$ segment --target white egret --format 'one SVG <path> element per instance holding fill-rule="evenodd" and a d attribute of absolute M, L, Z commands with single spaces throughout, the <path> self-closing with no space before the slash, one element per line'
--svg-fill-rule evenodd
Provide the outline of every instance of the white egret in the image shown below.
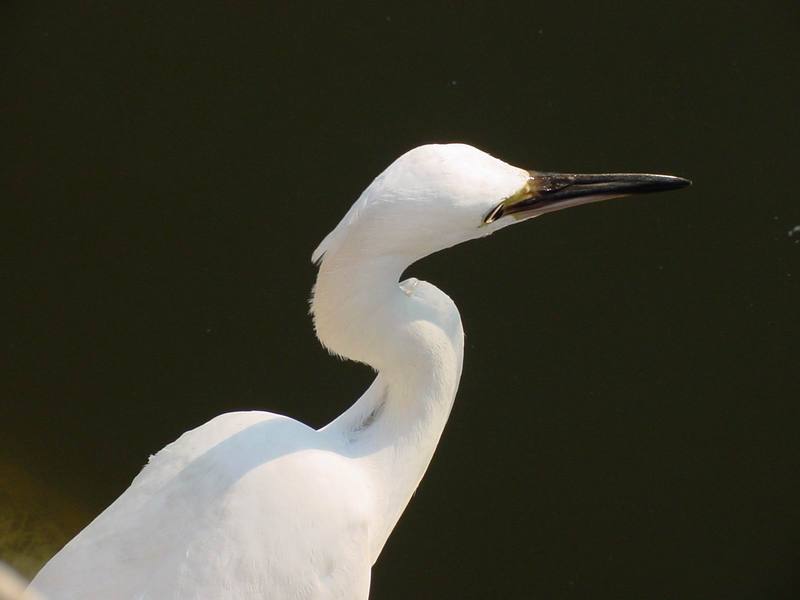
<path fill-rule="evenodd" d="M 468 145 L 426 145 L 405 153 L 376 178 L 312 255 L 319 268 L 312 301 L 313 320 L 319 340 L 331 353 L 372 366 L 378 373 L 369 388 L 347 411 L 318 431 L 287 417 L 259 411 L 224 414 L 185 434 L 152 457 L 126 491 L 45 565 L 32 584 L 52 599 L 363 599 L 369 597 L 370 571 L 429 464 L 451 410 L 462 370 L 463 332 L 458 310 L 451 299 L 433 285 L 413 278 L 398 282 L 403 271 L 421 257 L 550 211 L 622 195 L 680 188 L 690 183 L 685 179 L 661 175 L 623 174 L 584 175 L 531 172 L 513 167 Z"/>

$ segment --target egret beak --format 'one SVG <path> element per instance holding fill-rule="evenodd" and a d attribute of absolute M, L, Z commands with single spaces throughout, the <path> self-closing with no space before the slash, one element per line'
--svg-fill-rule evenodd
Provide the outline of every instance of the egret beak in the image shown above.
<path fill-rule="evenodd" d="M 652 174 L 574 174 L 538 172 L 532 171 L 526 185 L 517 193 L 501 202 L 484 219 L 485 224 L 491 223 L 504 216 L 510 215 L 517 219 L 524 219 L 569 207 L 635 194 L 651 193 L 683 188 L 692 184 L 690 180 L 675 176 Z"/>

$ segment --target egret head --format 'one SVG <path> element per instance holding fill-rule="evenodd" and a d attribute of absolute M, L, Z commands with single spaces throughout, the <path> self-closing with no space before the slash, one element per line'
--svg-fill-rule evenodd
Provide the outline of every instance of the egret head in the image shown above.
<path fill-rule="evenodd" d="M 473 147 L 462 144 L 423 145 L 402 155 L 371 183 L 337 226 L 320 244 L 312 258 L 316 263 L 329 253 L 368 256 L 398 256 L 409 262 L 464 241 L 484 236 L 511 224 L 563 208 L 626 195 L 675 189 L 689 185 L 689 180 L 665 175 L 633 174 L 609 174 L 587 175 L 529 171 L 509 165 Z"/>

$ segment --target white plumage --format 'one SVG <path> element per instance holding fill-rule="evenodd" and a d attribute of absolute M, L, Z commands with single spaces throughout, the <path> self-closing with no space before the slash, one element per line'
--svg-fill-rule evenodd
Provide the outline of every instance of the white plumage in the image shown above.
<path fill-rule="evenodd" d="M 318 431 L 289 418 L 263 412 L 226 413 L 187 433 L 155 455 L 123 494 L 46 564 L 32 584 L 51 600 L 261 599 L 367 599 L 371 568 L 429 464 L 452 407 L 462 368 L 463 334 L 459 313 L 450 298 L 431 284 L 412 279 L 398 284 L 402 271 L 423 256 L 553 209 L 556 201 L 542 205 L 534 174 L 508 165 L 469 145 L 421 146 L 399 158 L 371 184 L 312 256 L 320 267 L 311 305 L 318 337 L 331 352 L 373 366 L 378 375 L 359 400 L 332 423 Z"/>

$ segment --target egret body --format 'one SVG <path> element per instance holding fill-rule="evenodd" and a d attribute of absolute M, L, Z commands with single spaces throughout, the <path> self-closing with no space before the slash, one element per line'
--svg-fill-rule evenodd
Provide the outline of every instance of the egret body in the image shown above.
<path fill-rule="evenodd" d="M 152 457 L 125 492 L 46 564 L 32 584 L 52 600 L 123 599 L 364 599 L 368 597 L 371 568 L 428 467 L 452 407 L 461 374 L 464 336 L 458 311 L 451 298 L 431 284 L 414 279 L 398 282 L 405 269 L 426 255 L 553 210 L 622 195 L 683 187 L 687 180 L 661 175 L 572 175 L 531 172 L 508 165 L 468 145 L 424 145 L 401 156 L 372 182 L 312 256 L 320 266 L 312 300 L 313 323 L 321 343 L 334 354 L 370 365 L 378 373 L 369 388 L 346 412 L 318 431 L 285 416 L 255 411 L 224 414 L 185 434 Z"/>

